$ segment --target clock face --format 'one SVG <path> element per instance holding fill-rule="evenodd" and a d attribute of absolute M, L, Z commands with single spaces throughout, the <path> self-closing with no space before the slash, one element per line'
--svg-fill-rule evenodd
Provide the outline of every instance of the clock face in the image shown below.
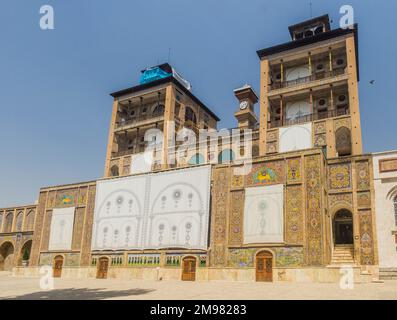
<path fill-rule="evenodd" d="M 241 110 L 245 110 L 248 106 L 248 101 L 242 101 L 240 104 L 240 108 Z"/>

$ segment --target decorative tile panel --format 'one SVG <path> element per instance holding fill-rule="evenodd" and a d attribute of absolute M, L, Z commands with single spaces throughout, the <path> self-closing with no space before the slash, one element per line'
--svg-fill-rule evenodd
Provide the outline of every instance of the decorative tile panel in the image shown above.
<path fill-rule="evenodd" d="M 306 193 L 307 197 L 306 202 L 307 209 L 306 214 L 306 260 L 308 265 L 313 266 L 318 266 L 322 265 L 322 225 L 321 202 L 321 195 L 322 191 L 321 184 L 321 158 L 317 155 L 313 155 L 305 157 L 306 183 Z"/>
<path fill-rule="evenodd" d="M 229 232 L 229 245 L 233 245 L 240 246 L 243 242 L 243 223 L 244 201 L 244 191 L 236 191 L 231 193 L 230 217 Z"/>
<path fill-rule="evenodd" d="M 351 164 L 349 163 L 344 163 L 342 164 L 338 164 L 330 165 L 329 168 L 329 188 L 333 190 L 349 189 L 352 187 L 351 170 Z"/>
<path fill-rule="evenodd" d="M 374 265 L 374 249 L 373 232 L 372 215 L 370 210 L 359 211 L 360 235 L 360 241 L 361 263 L 363 265 Z"/>
<path fill-rule="evenodd" d="M 287 162 L 287 182 L 290 183 L 297 183 L 301 182 L 301 159 L 300 157 L 298 158 L 288 159 Z"/>
<path fill-rule="evenodd" d="M 276 184 L 280 184 L 285 182 L 285 164 L 283 160 L 278 161 L 274 161 L 263 163 L 257 163 L 253 165 L 250 173 L 246 177 L 246 186 L 259 186 Z"/>
<path fill-rule="evenodd" d="M 286 244 L 303 244 L 304 222 L 303 201 L 302 188 L 299 184 L 298 186 L 291 186 L 287 187 L 286 198 Z"/>
<path fill-rule="evenodd" d="M 360 190 L 369 190 L 370 188 L 370 179 L 369 164 L 366 160 L 362 162 L 357 162 L 356 165 L 357 185 L 357 189 Z"/>

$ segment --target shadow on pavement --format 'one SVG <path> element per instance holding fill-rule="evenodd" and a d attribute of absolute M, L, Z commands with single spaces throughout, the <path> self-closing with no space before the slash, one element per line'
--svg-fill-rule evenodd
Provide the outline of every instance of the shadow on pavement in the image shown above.
<path fill-rule="evenodd" d="M 97 289 L 81 288 L 68 288 L 66 289 L 59 289 L 47 291 L 43 291 L 20 295 L 13 296 L 2 298 L 4 300 L 99 300 L 109 298 L 118 298 L 128 296 L 139 295 L 143 295 L 156 290 L 152 289 L 133 289 L 117 291 L 105 291 L 105 289 L 95 288 Z"/>

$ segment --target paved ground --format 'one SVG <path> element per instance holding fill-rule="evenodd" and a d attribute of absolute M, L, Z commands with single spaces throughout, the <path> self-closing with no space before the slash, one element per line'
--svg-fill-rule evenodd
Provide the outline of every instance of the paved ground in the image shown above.
<path fill-rule="evenodd" d="M 212 299 L 224 300 L 229 299 L 393 299 L 397 300 L 397 281 L 386 281 L 382 283 L 356 284 L 353 290 L 341 290 L 337 284 L 299 284 L 283 283 L 279 284 L 238 282 L 197 282 L 165 281 L 121 280 L 109 279 L 105 280 L 89 279 L 55 279 L 55 290 L 45 291 L 40 289 L 38 278 L 16 278 L 9 275 L 0 275 L 0 299 L 77 299 L 81 300 L 92 299 L 183 299 L 193 300 Z"/>

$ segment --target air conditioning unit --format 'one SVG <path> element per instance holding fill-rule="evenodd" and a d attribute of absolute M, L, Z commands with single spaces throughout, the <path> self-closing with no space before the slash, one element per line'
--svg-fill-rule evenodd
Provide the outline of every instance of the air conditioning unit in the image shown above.
<path fill-rule="evenodd" d="M 281 80 L 281 74 L 282 73 L 278 72 L 276 74 L 275 72 L 274 79 L 275 82 L 280 82 Z"/>
<path fill-rule="evenodd" d="M 317 110 L 322 111 L 322 110 L 326 110 L 328 107 L 328 99 L 326 98 L 319 98 L 321 99 L 317 100 L 316 104 Z"/>
<path fill-rule="evenodd" d="M 347 95 L 345 94 L 340 94 L 339 96 L 338 94 L 336 101 L 336 105 L 343 105 L 347 103 Z"/>
<path fill-rule="evenodd" d="M 342 68 L 346 67 L 346 58 L 342 56 L 338 57 L 334 57 L 336 58 L 333 60 L 333 68 Z"/>
<path fill-rule="evenodd" d="M 325 70 L 325 64 L 322 62 L 317 62 L 315 65 L 315 72 L 324 72 Z"/>

